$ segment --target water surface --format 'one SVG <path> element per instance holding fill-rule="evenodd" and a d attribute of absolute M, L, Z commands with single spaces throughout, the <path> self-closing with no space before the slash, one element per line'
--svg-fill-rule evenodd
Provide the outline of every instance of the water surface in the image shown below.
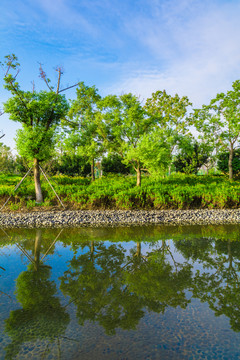
<path fill-rule="evenodd" d="M 239 290 L 240 258 L 240 226 L 224 226 L 158 226 L 103 228 L 85 228 L 57 230 L 36 229 L 0 229 L 0 359 L 167 359 L 240 359 L 240 294 Z"/>

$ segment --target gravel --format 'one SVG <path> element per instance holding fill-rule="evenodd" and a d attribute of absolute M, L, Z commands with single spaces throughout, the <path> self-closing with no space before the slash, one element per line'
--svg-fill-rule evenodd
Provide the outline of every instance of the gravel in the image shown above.
<path fill-rule="evenodd" d="M 0 226 L 6 228 L 45 228 L 62 227 L 105 226 L 130 225 L 165 224 L 179 225 L 210 224 L 235 224 L 240 223 L 240 209 L 236 209 L 230 210 L 226 209 L 216 210 L 209 210 L 153 210 L 152 211 L 140 210 L 131 211 L 125 210 L 104 210 L 60 211 L 32 212 L 26 213 L 0 212 Z"/>

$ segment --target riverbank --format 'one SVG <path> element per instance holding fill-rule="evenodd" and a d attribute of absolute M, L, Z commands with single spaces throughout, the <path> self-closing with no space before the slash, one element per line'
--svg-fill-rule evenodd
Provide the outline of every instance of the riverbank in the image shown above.
<path fill-rule="evenodd" d="M 72 211 L 68 210 L 64 211 L 53 211 L 20 213 L 12 212 L 0 212 L 0 227 L 7 228 L 60 228 L 64 227 L 103 226 L 119 226 L 160 224 L 183 225 L 193 225 L 197 224 L 201 225 L 214 224 L 236 224 L 240 223 L 240 209 L 216 209 L 212 210 L 204 209 L 202 210 L 152 210 L 148 211 L 144 210 L 86 210 Z"/>

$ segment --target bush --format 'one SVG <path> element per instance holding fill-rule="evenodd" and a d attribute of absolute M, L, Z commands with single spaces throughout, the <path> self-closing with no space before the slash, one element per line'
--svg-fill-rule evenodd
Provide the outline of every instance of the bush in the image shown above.
<path fill-rule="evenodd" d="M 108 173 L 118 174 L 116 173 L 124 174 L 129 174 L 133 171 L 132 170 L 131 166 L 128 166 L 122 163 L 122 159 L 119 155 L 115 154 L 112 154 L 105 158 L 104 157 L 101 164 L 102 166 L 103 174 L 105 175 Z"/>
<path fill-rule="evenodd" d="M 119 176 L 113 175 L 101 178 L 91 182 L 89 178 L 61 176 L 53 176 L 50 180 L 61 199 L 67 208 L 82 209 L 110 209 L 114 208 L 123 209 L 178 209 L 201 208 L 236 208 L 240 206 L 240 181 L 230 181 L 223 176 L 203 176 L 174 174 L 166 178 L 157 181 L 150 177 L 143 177 L 142 186 L 138 188 L 135 184 L 137 179 L 133 176 Z M 31 176 L 27 177 L 18 189 L 14 191 L 15 185 L 21 180 L 20 176 L 0 174 L 0 206 L 4 204 L 8 196 L 12 195 L 11 202 L 8 206 L 14 211 L 23 207 L 30 208 L 35 205 L 35 197 L 34 184 Z M 44 202 L 42 206 L 58 205 L 58 201 L 54 193 L 47 182 L 42 182 L 44 197 Z"/>
<path fill-rule="evenodd" d="M 190 142 L 189 140 L 188 146 L 181 148 L 181 149 L 174 162 L 173 163 L 177 172 L 179 172 L 187 174 L 197 174 L 198 171 L 202 165 L 206 164 L 209 158 L 208 150 L 205 145 L 206 144 L 199 144 L 196 142 Z"/>
<path fill-rule="evenodd" d="M 51 173 L 54 174 L 59 173 L 70 176 L 86 176 L 90 174 L 91 172 L 91 167 L 90 165 L 84 157 L 77 155 L 69 155 L 65 154 L 60 157 L 53 162 L 51 169 Z"/>

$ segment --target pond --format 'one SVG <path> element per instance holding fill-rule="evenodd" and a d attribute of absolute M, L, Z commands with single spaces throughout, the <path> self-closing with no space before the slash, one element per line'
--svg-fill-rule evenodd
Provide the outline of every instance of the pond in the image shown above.
<path fill-rule="evenodd" d="M 55 229 L 0 229 L 0 359 L 147 359 L 240 359 L 240 291 L 239 286 L 240 264 L 240 226 L 220 225 L 218 226 L 156 226 L 101 228 Z"/>

